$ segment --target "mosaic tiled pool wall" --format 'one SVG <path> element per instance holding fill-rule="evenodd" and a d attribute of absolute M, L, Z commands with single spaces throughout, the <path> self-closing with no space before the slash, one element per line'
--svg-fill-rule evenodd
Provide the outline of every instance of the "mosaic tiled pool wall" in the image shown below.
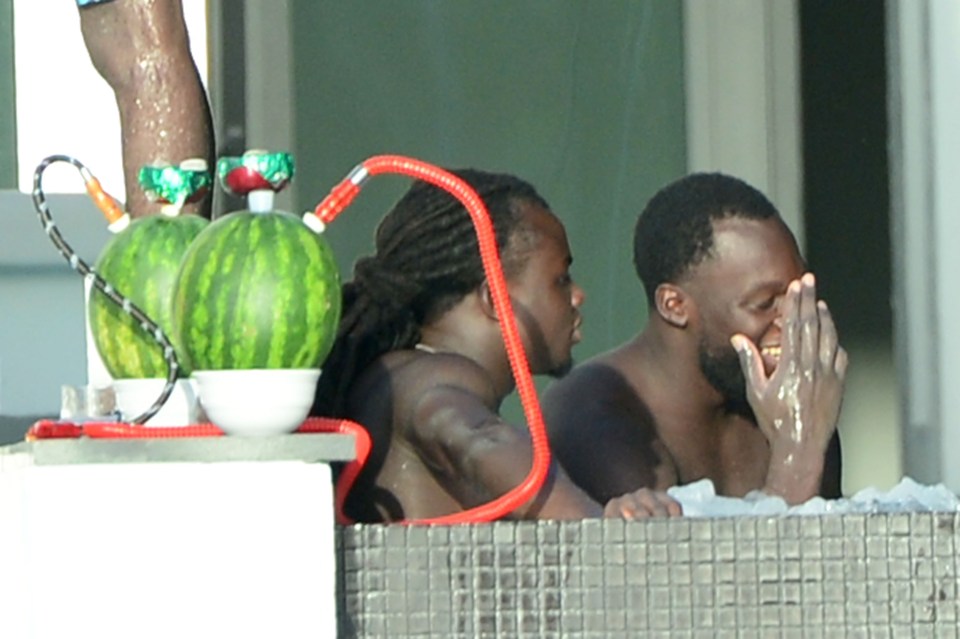
<path fill-rule="evenodd" d="M 337 529 L 340 636 L 346 638 L 448 637 L 453 638 L 496 637 L 587 639 L 617 637 L 723 638 L 812 637 L 958 637 L 958 514 L 901 513 L 764 518 L 651 520 L 647 521 L 515 522 L 447 527 L 353 526 Z"/>

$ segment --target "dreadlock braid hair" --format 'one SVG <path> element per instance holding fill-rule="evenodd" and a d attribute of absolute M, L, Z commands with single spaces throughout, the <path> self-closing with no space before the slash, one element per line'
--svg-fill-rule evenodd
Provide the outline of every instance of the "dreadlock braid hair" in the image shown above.
<path fill-rule="evenodd" d="M 353 279 L 343 285 L 343 310 L 337 338 L 330 354 L 324 363 L 312 414 L 336 417 L 342 416 L 348 392 L 355 378 L 382 354 L 392 350 L 411 348 L 420 340 L 420 326 L 450 309 L 466 295 L 481 285 L 485 276 L 474 226 L 469 214 L 460 201 L 442 189 L 418 179 L 380 222 L 375 234 L 375 254 L 358 260 L 354 266 Z M 451 170 L 474 189 L 487 207 L 494 230 L 505 273 L 508 277 L 522 266 L 524 257 L 521 251 L 506 252 L 508 241 L 518 232 L 526 232 L 516 205 L 521 202 L 530 202 L 550 208 L 532 185 L 512 175 L 486 172 L 474 169 Z"/>

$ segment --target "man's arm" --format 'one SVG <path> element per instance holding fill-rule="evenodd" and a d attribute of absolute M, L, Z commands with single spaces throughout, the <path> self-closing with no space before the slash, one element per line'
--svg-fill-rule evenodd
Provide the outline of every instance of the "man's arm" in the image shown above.
<path fill-rule="evenodd" d="M 114 92 L 120 114 L 127 210 L 134 218 L 159 211 L 161 205 L 149 202 L 139 186 L 138 174 L 141 166 L 163 162 L 176 165 L 189 158 L 203 158 L 212 169 L 214 160 L 212 119 L 207 98 L 189 48 L 189 41 L 180 0 L 114 0 L 80 8 L 81 31 L 92 63 Z M 200 203 L 184 207 L 184 211 L 210 216 L 210 197 Z"/>
<path fill-rule="evenodd" d="M 542 406 L 552 448 L 558 460 L 573 482 L 601 504 L 616 496 L 642 488 L 656 488 L 658 483 L 657 472 L 674 474 L 665 449 L 657 439 L 653 416 L 620 374 L 610 367 L 598 364 L 585 364 L 549 386 L 544 394 Z"/>
<path fill-rule="evenodd" d="M 421 457 L 450 492 L 467 508 L 483 504 L 503 495 L 516 486 L 527 476 L 533 461 L 532 443 L 527 432 L 505 422 L 490 408 L 492 398 L 485 395 L 486 382 L 480 377 L 472 379 L 461 370 L 459 375 L 445 376 L 449 383 L 434 386 L 419 396 L 412 409 L 409 420 L 411 437 Z M 678 504 L 661 494 L 645 491 L 616 498 L 602 506 L 575 485 L 554 462 L 540 493 L 512 515 L 519 518 L 572 519 L 606 516 L 631 518 L 652 515 L 680 514 Z"/>

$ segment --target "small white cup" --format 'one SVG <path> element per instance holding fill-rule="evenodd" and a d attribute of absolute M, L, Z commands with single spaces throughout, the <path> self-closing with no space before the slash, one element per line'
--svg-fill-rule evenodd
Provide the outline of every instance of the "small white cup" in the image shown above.
<path fill-rule="evenodd" d="M 181 379 L 176 381 L 173 391 L 165 403 L 155 415 L 145 422 L 145 427 L 178 427 L 187 426 L 197 423 L 199 415 L 198 395 L 193 379 Z M 166 382 L 165 378 L 149 378 L 147 379 L 119 379 L 113 381 L 117 405 L 124 420 L 128 421 L 138 416 L 147 410 L 159 396 Z"/>
<path fill-rule="evenodd" d="M 116 399 L 114 390 L 111 386 L 75 385 L 62 385 L 61 390 L 60 420 L 78 423 L 89 421 L 113 421 L 116 416 Z"/>

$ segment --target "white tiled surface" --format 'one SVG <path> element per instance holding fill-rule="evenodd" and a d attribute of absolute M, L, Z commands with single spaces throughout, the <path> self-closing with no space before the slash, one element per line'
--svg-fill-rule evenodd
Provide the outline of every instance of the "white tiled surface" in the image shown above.
<path fill-rule="evenodd" d="M 929 637 L 957 639 L 960 604 L 957 549 L 959 517 L 956 513 L 905 513 L 889 515 L 835 515 L 816 517 L 651 520 L 643 521 L 514 522 L 446 527 L 360 526 L 340 528 L 342 638 L 453 637 L 512 637 L 536 639 L 606 639 L 610 637 L 717 638 Z"/>

